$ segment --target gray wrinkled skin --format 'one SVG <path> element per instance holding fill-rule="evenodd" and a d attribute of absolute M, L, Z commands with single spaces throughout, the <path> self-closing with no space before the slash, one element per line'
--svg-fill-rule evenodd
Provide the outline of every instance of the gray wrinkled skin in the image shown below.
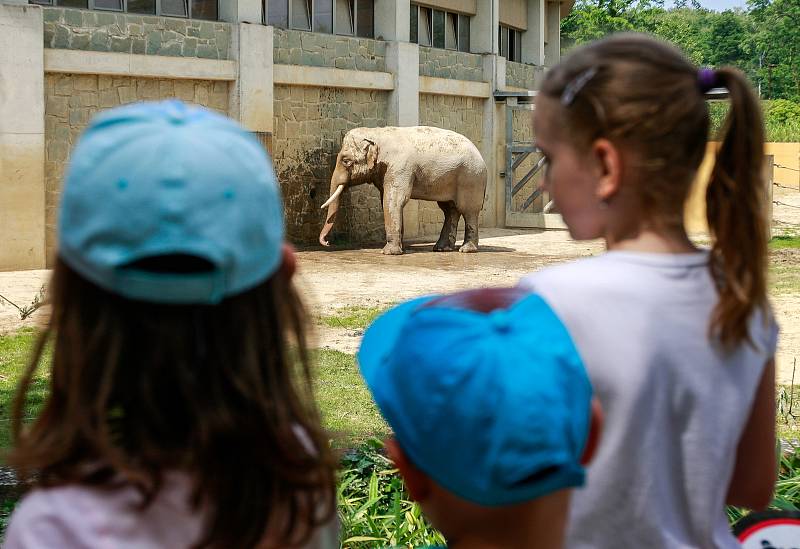
<path fill-rule="evenodd" d="M 435 251 L 455 251 L 456 231 L 460 217 L 464 216 L 465 224 L 464 244 L 458 250 L 464 252 L 476 252 L 478 248 L 478 219 L 484 200 L 487 181 L 487 169 L 479 151 L 469 139 L 452 131 L 426 126 L 411 127 L 355 128 L 345 135 L 330 185 L 331 196 L 341 184 L 346 188 L 351 185 L 373 183 L 381 192 L 387 241 L 382 253 L 392 255 L 402 254 L 403 208 L 409 199 L 436 201 L 444 213 L 445 219 L 440 236 L 434 247 Z M 336 218 L 340 196 L 328 206 L 326 221 L 320 233 L 319 242 L 328 247 L 328 237 Z"/>

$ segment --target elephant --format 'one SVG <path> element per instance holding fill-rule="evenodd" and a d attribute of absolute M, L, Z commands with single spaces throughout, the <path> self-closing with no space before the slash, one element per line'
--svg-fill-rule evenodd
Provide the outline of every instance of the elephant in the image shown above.
<path fill-rule="evenodd" d="M 406 127 L 356 128 L 349 131 L 344 137 L 330 184 L 330 198 L 321 206 L 328 209 L 325 223 L 319 235 L 319 243 L 329 247 L 328 236 L 334 224 L 339 205 L 340 196 L 346 187 L 370 182 L 379 189 L 384 212 L 386 244 L 381 253 L 389 255 L 403 254 L 403 208 L 410 199 L 436 201 L 444 213 L 445 218 L 440 236 L 434 247 L 435 251 L 455 251 L 456 235 L 459 220 L 462 215 L 465 221 L 465 236 L 460 252 L 475 252 L 479 249 L 478 223 L 485 196 L 487 180 L 487 168 L 479 151 L 469 139 L 453 131 L 427 126 Z"/>

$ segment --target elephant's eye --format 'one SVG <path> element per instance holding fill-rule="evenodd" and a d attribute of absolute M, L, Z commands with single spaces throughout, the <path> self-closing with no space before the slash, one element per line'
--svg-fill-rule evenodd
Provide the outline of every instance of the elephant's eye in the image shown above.
<path fill-rule="evenodd" d="M 342 164 L 346 167 L 350 167 L 351 166 L 353 162 L 352 159 L 347 158 L 343 158 L 342 160 Z"/>

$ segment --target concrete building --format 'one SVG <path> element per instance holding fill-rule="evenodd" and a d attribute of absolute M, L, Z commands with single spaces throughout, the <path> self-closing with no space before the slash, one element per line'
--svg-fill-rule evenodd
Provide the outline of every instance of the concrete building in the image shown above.
<path fill-rule="evenodd" d="M 61 181 L 71 148 L 93 113 L 132 101 L 176 97 L 228 114 L 255 133 L 271 152 L 284 194 L 289 235 L 296 243 L 315 242 L 325 214 L 318 208 L 327 197 L 329 180 L 344 132 L 354 127 L 425 124 L 451 129 L 470 137 L 484 156 L 490 174 L 482 225 L 505 226 L 508 209 L 503 171 L 506 165 L 506 103 L 495 98 L 496 93 L 537 89 L 545 67 L 559 60 L 559 21 L 570 8 L 569 0 L 218 0 L 59 0 L 0 0 L 0 270 L 41 268 L 52 264 Z M 363 242 L 383 239 L 383 217 L 377 189 L 361 185 L 344 194 L 334 239 Z M 405 237 L 439 234 L 442 215 L 436 204 L 412 201 L 405 210 Z M 514 138 L 531 140 L 529 112 L 520 111 L 513 114 Z M 541 197 L 531 207 L 541 212 Z"/>

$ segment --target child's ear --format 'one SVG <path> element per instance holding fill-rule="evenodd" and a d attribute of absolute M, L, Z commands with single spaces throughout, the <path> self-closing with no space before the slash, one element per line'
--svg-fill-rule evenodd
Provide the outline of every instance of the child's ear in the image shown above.
<path fill-rule="evenodd" d="M 592 145 L 592 155 L 599 170 L 599 178 L 596 192 L 599 200 L 603 202 L 608 202 L 618 191 L 621 183 L 622 173 L 622 167 L 620 149 L 608 139 L 601 138 L 596 140 Z"/>
<path fill-rule="evenodd" d="M 581 464 L 585 466 L 589 464 L 593 458 L 599 443 L 602 432 L 604 419 L 602 408 L 597 398 L 593 398 L 591 402 L 591 408 L 590 412 L 591 416 L 589 433 L 581 460 Z"/>
<path fill-rule="evenodd" d="M 402 476 L 411 498 L 420 503 L 429 497 L 431 487 L 429 478 L 410 461 L 394 438 L 390 438 L 385 441 L 385 447 L 389 456 L 399 471 Z"/>
<path fill-rule="evenodd" d="M 284 243 L 282 247 L 282 263 L 279 270 L 283 273 L 287 280 L 290 280 L 296 272 L 297 263 L 295 251 L 291 244 Z"/>

